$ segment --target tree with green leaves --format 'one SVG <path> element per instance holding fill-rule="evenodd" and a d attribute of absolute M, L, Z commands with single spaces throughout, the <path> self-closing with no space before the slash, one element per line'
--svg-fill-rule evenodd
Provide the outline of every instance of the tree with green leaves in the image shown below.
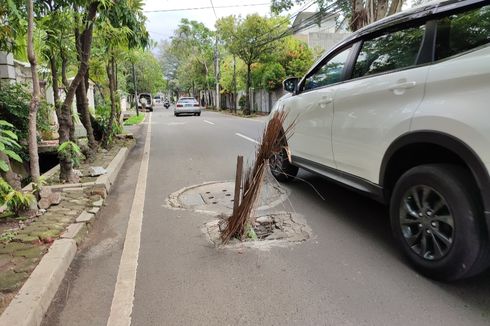
<path fill-rule="evenodd" d="M 182 19 L 178 27 L 175 31 L 171 42 L 163 43 L 160 44 L 160 54 L 159 58 L 167 80 L 177 88 L 193 95 L 196 96 L 196 90 L 206 90 L 207 95 L 205 99 L 207 105 L 210 101 L 210 85 L 214 83 L 214 69 L 213 64 L 215 35 L 202 23 L 186 19 Z"/>
<path fill-rule="evenodd" d="M 248 102 L 250 89 L 252 81 L 252 65 L 258 62 L 266 55 L 272 51 L 277 45 L 280 36 L 285 31 L 286 27 L 283 19 L 277 17 L 273 18 L 269 18 L 263 17 L 257 14 L 249 15 L 244 19 L 234 16 L 225 17 L 217 21 L 216 26 L 218 34 L 228 52 L 240 58 L 245 64 L 247 69 L 246 86 L 246 97 L 247 101 L 244 112 L 246 114 L 250 114 L 250 106 Z"/>
<path fill-rule="evenodd" d="M 143 5 L 143 1 L 139 0 L 122 0 L 115 3 L 110 10 L 103 11 L 97 25 L 96 37 L 99 54 L 103 54 L 102 60 L 105 61 L 105 67 L 108 83 L 111 110 L 107 124 L 104 128 L 104 133 L 102 139 L 102 143 L 104 147 L 108 147 L 114 131 L 120 129 L 119 121 L 120 107 L 118 96 L 116 92 L 118 88 L 118 62 L 130 59 L 127 53 L 134 49 L 144 49 L 150 45 L 149 34 L 145 26 L 146 18 L 142 11 Z"/>

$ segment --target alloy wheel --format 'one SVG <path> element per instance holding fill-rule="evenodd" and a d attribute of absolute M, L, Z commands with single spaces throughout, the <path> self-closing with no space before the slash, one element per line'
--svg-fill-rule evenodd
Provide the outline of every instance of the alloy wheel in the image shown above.
<path fill-rule="evenodd" d="M 405 194 L 400 205 L 400 225 L 403 237 L 410 248 L 414 253 L 426 260 L 438 260 L 447 255 L 453 245 L 454 239 L 454 219 L 450 208 L 446 200 L 441 194 L 431 187 L 424 185 L 417 185 L 409 189 Z"/>

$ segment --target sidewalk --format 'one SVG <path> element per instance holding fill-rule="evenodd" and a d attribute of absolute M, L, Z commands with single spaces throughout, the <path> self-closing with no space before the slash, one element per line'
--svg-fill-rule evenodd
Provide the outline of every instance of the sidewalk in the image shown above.
<path fill-rule="evenodd" d="M 79 184 L 59 185 L 59 166 L 49 173 L 46 187 L 55 192 L 60 193 L 61 197 L 59 204 L 51 206 L 46 210 L 39 210 L 39 216 L 30 219 L 15 217 L 0 218 L 0 314 L 2 314 L 38 265 L 48 252 L 60 250 L 54 248 L 58 242 L 68 246 L 57 246 L 67 248 L 75 244 L 79 244 L 87 233 L 103 202 L 119 170 L 127 155 L 128 150 L 136 142 L 132 139 L 118 139 L 109 151 L 99 150 L 94 161 L 90 164 L 84 163 L 78 168 L 83 174 Z M 89 173 L 90 167 L 100 166 L 107 170 L 106 174 L 96 177 L 91 177 Z M 68 256 L 63 259 L 68 260 L 66 269 L 71 261 Z M 1 315 L 0 320 L 1 326 L 5 316 Z M 61 270 L 60 281 L 62 280 L 64 271 Z M 64 254 L 71 255 L 70 250 Z M 45 280 L 46 284 L 51 280 Z M 30 313 L 26 311 L 26 316 Z"/>

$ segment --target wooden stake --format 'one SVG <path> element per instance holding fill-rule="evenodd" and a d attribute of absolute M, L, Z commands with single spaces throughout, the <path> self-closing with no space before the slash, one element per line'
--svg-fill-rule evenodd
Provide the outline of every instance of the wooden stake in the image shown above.
<path fill-rule="evenodd" d="M 237 163 L 236 176 L 235 182 L 234 199 L 233 212 L 233 216 L 235 216 L 237 210 L 240 202 L 240 194 L 241 182 L 243 170 L 243 156 L 238 155 L 237 159 Z"/>

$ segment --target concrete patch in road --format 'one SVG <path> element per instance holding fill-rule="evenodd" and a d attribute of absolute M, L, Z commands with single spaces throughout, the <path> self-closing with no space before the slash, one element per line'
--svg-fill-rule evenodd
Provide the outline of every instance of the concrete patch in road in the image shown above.
<path fill-rule="evenodd" d="M 220 225 L 224 220 L 219 218 L 205 224 L 201 230 L 206 234 L 209 241 L 218 248 L 237 250 L 241 250 L 245 248 L 249 248 L 263 250 L 269 250 L 273 247 L 286 247 L 292 245 L 301 243 L 312 238 L 312 230 L 307 224 L 305 218 L 299 214 L 288 212 L 276 212 L 270 214 L 262 215 L 256 218 L 254 228 L 258 238 L 257 240 L 247 239 L 241 241 L 237 239 L 232 239 L 228 244 L 223 245 L 220 238 Z"/>
<path fill-rule="evenodd" d="M 173 209 L 185 209 L 210 215 L 216 218 L 205 224 L 201 230 L 214 245 L 219 248 L 234 249 L 253 248 L 263 250 L 267 250 L 275 246 L 283 247 L 304 242 L 312 237 L 312 232 L 305 219 L 299 214 L 281 211 L 270 212 L 275 207 L 286 201 L 289 195 L 289 191 L 270 178 L 266 177 L 254 210 L 256 215 L 254 229 L 258 236 L 258 240 L 248 240 L 240 241 L 236 238 L 226 245 L 222 245 L 220 238 L 220 232 L 219 228 L 225 218 L 231 215 L 233 209 L 234 187 L 235 183 L 230 181 L 220 182 L 214 181 L 184 188 L 170 195 L 167 199 L 165 207 Z"/>

